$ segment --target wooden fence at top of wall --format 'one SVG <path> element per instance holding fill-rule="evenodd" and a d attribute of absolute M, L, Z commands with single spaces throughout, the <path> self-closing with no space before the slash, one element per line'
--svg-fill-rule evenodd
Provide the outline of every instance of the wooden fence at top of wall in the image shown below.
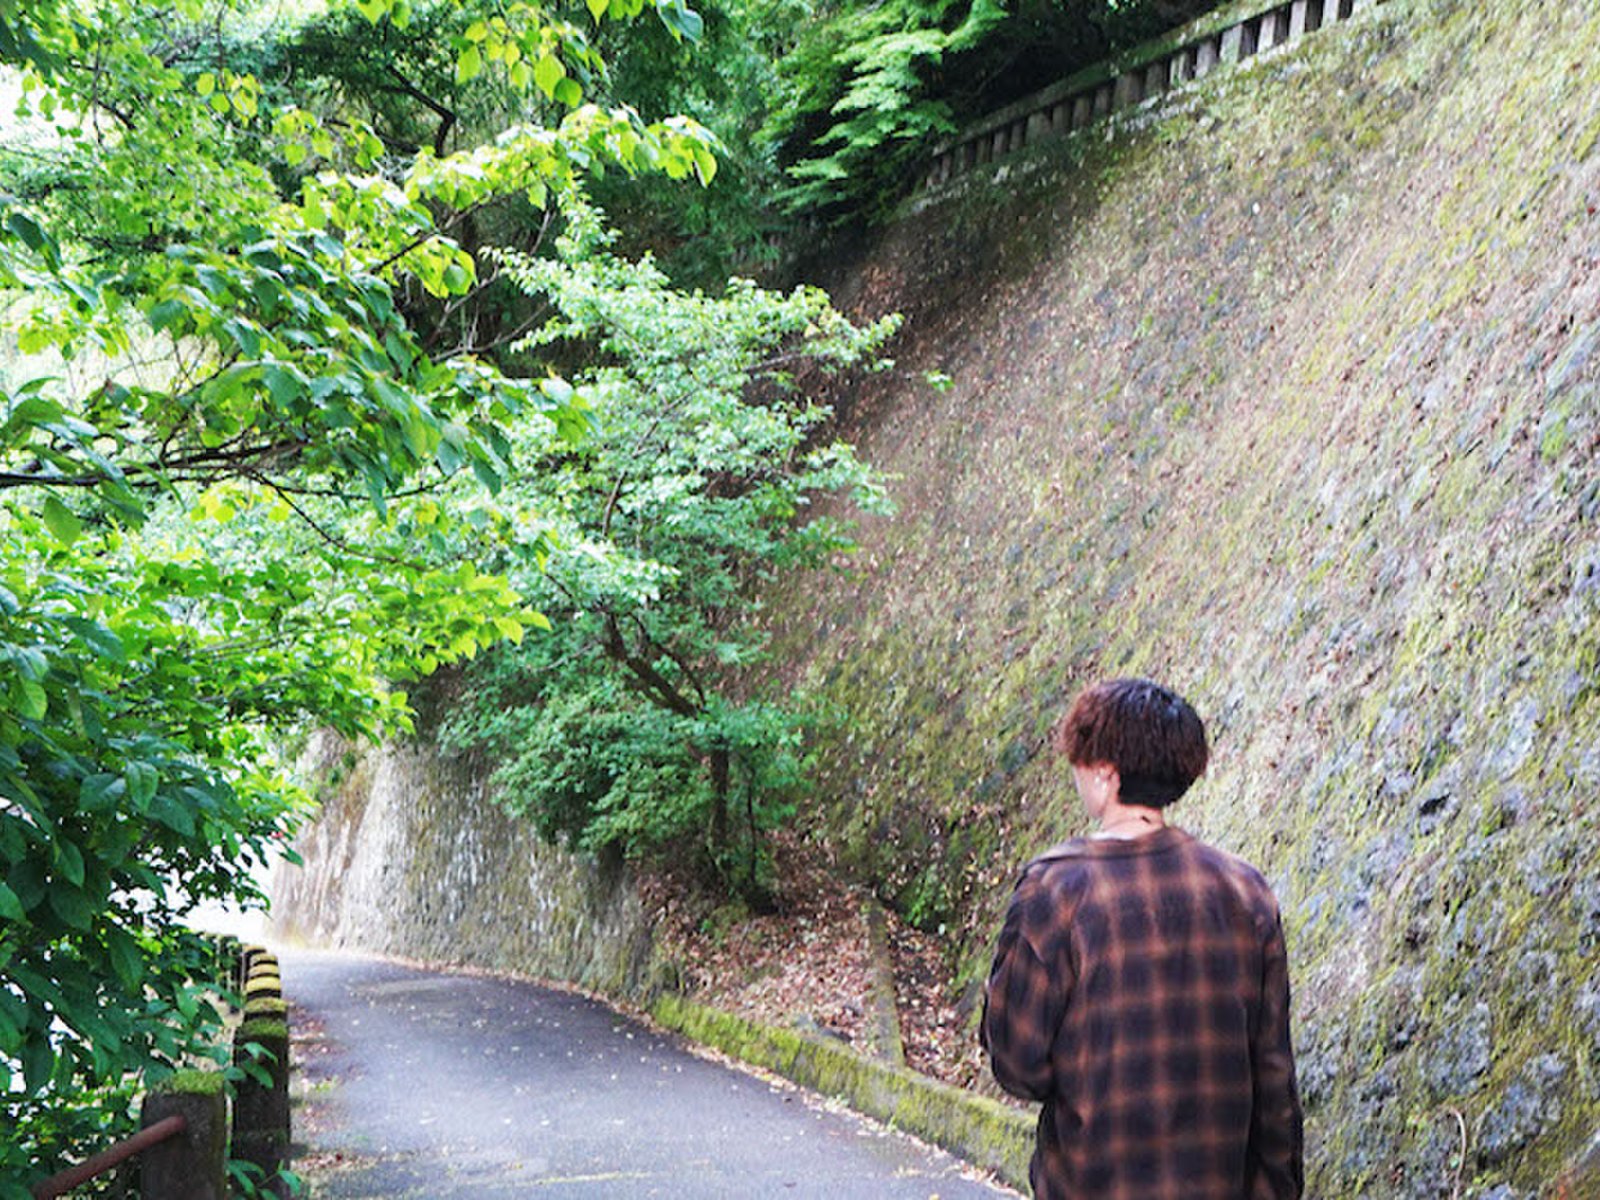
<path fill-rule="evenodd" d="M 954 179 L 1020 149 L 1087 127 L 1111 113 L 1141 104 L 1211 73 L 1220 67 L 1238 63 L 1347 18 L 1381 0 L 1243 0 L 1217 10 L 1160 39 L 1145 44 L 1120 57 L 1098 64 L 984 117 L 937 150 L 924 183 L 925 190 L 935 190 Z"/>

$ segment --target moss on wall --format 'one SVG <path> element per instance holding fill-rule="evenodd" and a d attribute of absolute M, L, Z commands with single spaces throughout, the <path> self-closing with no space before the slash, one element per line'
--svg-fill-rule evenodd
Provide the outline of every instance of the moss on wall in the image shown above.
<path fill-rule="evenodd" d="M 1107 673 L 1149 673 L 1182 689 L 1209 720 L 1217 756 L 1176 819 L 1263 866 L 1283 900 L 1294 958 L 1299 1059 L 1308 1115 L 1311 1196 L 1531 1198 L 1592 1149 L 1600 1117 L 1600 805 L 1600 421 L 1600 13 L 1566 0 L 1391 0 L 1357 18 L 1168 97 L 1163 106 L 968 176 L 949 197 L 910 213 L 833 282 L 839 299 L 860 312 L 906 311 L 899 371 L 836 399 L 865 456 L 897 474 L 898 517 L 868 524 L 851 574 L 816 578 L 768 602 L 777 660 L 842 715 L 817 750 L 824 796 L 806 816 L 903 913 L 946 938 L 973 998 L 1012 876 L 1029 854 L 1081 826 L 1069 783 L 1040 749 L 1070 693 Z M 359 757 L 330 742 L 320 749 L 339 786 L 306 845 L 309 871 L 277 893 L 306 932 L 420 957 L 515 967 L 618 990 L 640 981 L 649 937 L 625 880 L 551 854 L 484 802 L 479 782 L 414 750 Z M 908 382 L 923 368 L 955 379 L 945 394 Z M 1561 1195 L 1599 1195 L 1592 1166 Z"/>
<path fill-rule="evenodd" d="M 1600 809 L 1600 560 L 1597 392 L 1600 370 L 1600 13 L 1553 0 L 1484 4 L 1393 0 L 1358 19 L 1214 78 L 1105 135 L 1080 136 L 973 176 L 951 197 L 908 214 L 834 289 L 858 311 L 907 310 L 900 367 L 946 371 L 956 384 L 944 395 L 888 380 L 840 400 L 866 457 L 899 474 L 899 516 L 870 525 L 853 575 L 813 582 L 771 604 L 779 657 L 846 716 L 819 750 L 829 802 L 814 816 L 905 914 L 946 935 L 974 994 L 1013 872 L 1033 851 L 1080 827 L 1068 779 L 1040 754 L 1044 734 L 1074 689 L 1103 674 L 1144 673 L 1173 682 L 1209 717 L 1217 758 L 1176 819 L 1263 865 L 1284 902 L 1296 968 L 1298 1033 L 1310 1134 L 1313 1196 L 1534 1195 L 1600 1128 Z"/>

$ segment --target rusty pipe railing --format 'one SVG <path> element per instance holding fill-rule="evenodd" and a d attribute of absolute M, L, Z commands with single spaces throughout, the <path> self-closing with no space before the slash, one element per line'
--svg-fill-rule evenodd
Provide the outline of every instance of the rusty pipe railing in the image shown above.
<path fill-rule="evenodd" d="M 188 1123 L 184 1116 L 176 1114 L 152 1124 L 131 1137 L 34 1186 L 31 1192 L 35 1200 L 53 1200 L 69 1193 L 75 1188 L 105 1173 L 148 1148 L 187 1131 Z"/>

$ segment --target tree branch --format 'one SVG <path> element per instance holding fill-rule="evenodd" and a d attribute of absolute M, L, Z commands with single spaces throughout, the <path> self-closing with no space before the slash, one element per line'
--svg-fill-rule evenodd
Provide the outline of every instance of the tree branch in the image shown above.
<path fill-rule="evenodd" d="M 459 118 L 455 111 L 424 92 L 408 79 L 391 63 L 385 63 L 384 68 L 389 75 L 397 81 L 397 85 L 387 90 L 396 91 L 418 101 L 437 115 L 441 121 L 434 140 L 434 153 L 442 159 L 445 155 L 445 147 L 449 134 Z"/>

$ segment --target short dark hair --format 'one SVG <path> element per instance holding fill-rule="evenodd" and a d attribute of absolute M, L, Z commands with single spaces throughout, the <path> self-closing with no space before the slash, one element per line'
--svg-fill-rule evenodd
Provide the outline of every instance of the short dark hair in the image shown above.
<path fill-rule="evenodd" d="M 1121 783 L 1119 798 L 1126 803 L 1162 808 L 1180 798 L 1205 769 L 1210 755 L 1203 723 L 1193 708 L 1173 691 L 1146 679 L 1115 679 L 1093 685 L 1078 696 L 1053 733 L 1053 747 L 1076 767 L 1104 763 L 1116 767 Z"/>

